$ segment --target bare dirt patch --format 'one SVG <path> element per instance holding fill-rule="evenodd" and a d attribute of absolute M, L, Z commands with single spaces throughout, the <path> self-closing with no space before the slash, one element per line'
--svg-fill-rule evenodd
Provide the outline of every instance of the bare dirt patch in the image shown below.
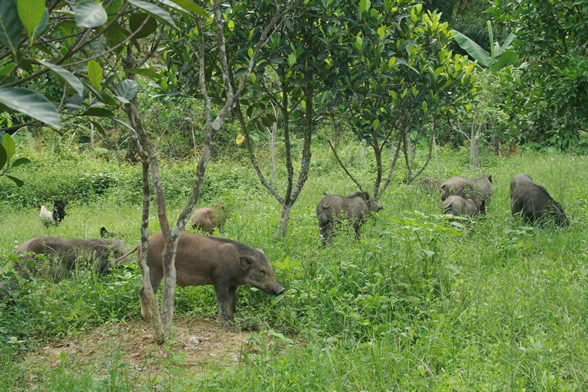
<path fill-rule="evenodd" d="M 174 320 L 174 334 L 162 347 L 155 343 L 153 330 L 150 324 L 142 321 L 134 321 L 127 323 L 110 324 L 99 328 L 86 335 L 62 341 L 56 341 L 37 351 L 26 355 L 21 363 L 21 367 L 28 370 L 30 384 L 34 385 L 43 369 L 61 367 L 83 369 L 94 372 L 98 376 L 103 375 L 111 369 L 114 360 L 118 364 L 125 364 L 128 370 L 138 378 L 156 378 L 165 368 L 173 367 L 196 376 L 203 374 L 209 369 L 216 369 L 220 367 L 237 366 L 242 363 L 242 354 L 246 340 L 252 333 L 222 326 L 216 320 L 204 319 L 196 319 L 178 316 Z"/>

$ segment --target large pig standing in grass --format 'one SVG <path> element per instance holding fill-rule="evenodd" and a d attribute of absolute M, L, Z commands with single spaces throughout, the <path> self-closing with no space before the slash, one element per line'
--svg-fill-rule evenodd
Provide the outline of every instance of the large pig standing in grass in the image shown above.
<path fill-rule="evenodd" d="M 534 183 L 530 176 L 526 174 L 518 174 L 513 179 L 510 186 L 511 210 L 513 216 L 517 215 L 521 215 L 523 219 L 523 224 L 538 222 L 539 223 L 551 223 L 557 226 L 568 226 L 569 223 L 561 205 L 552 198 L 544 187 Z"/>
<path fill-rule="evenodd" d="M 349 220 L 352 224 L 355 232 L 356 238 L 360 239 L 360 233 L 361 225 L 366 221 L 370 211 L 379 212 L 382 208 L 382 204 L 371 198 L 367 192 L 359 192 L 346 197 L 333 194 L 325 195 L 318 205 L 316 210 L 323 246 L 330 244 L 332 236 L 337 224 L 344 220 Z"/>
<path fill-rule="evenodd" d="M 176 272 L 176 282 L 180 287 L 206 285 L 213 285 L 215 289 L 222 323 L 229 323 L 234 317 L 237 290 L 240 285 L 248 284 L 271 294 L 279 295 L 285 291 L 276 276 L 270 263 L 262 250 L 231 240 L 183 232 L 179 241 L 175 260 Z M 164 247 L 164 239 L 162 233 L 158 232 L 148 238 L 147 262 L 152 288 L 156 293 L 164 275 L 162 261 L 162 255 Z M 149 320 L 149 308 L 147 298 L 143 286 L 140 290 L 141 311 L 145 320 Z"/>
<path fill-rule="evenodd" d="M 112 264 L 124 264 L 132 262 L 131 258 L 127 256 L 128 250 L 122 241 L 109 239 L 76 239 L 56 237 L 36 237 L 25 242 L 17 247 L 14 252 L 18 255 L 27 254 L 19 257 L 21 263 L 13 262 L 13 267 L 22 278 L 29 278 L 29 274 L 35 274 L 46 269 L 50 276 L 57 278 L 74 269 L 81 264 L 89 264 L 93 263 L 99 272 L 106 272 L 110 270 Z"/>
<path fill-rule="evenodd" d="M 441 185 L 441 199 L 442 201 L 446 200 L 448 196 L 455 195 L 460 196 L 465 199 L 482 200 L 489 201 L 492 197 L 493 192 L 492 179 L 491 175 L 482 175 L 482 176 L 474 179 L 470 179 L 462 177 L 452 177 L 445 181 Z"/>

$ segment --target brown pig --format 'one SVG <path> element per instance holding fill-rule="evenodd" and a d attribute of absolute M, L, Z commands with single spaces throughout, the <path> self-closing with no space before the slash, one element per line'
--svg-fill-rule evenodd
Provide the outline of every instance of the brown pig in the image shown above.
<path fill-rule="evenodd" d="M 493 192 L 492 179 L 492 175 L 482 175 L 482 176 L 474 179 L 470 179 L 462 177 L 453 177 L 446 180 L 441 184 L 441 199 L 442 201 L 446 200 L 448 196 L 455 195 L 468 199 L 479 200 L 485 200 L 488 202 L 492 197 Z"/>
<path fill-rule="evenodd" d="M 220 311 L 220 318 L 223 323 L 230 323 L 234 315 L 237 290 L 240 285 L 248 284 L 271 294 L 279 295 L 285 291 L 276 276 L 270 263 L 262 250 L 232 240 L 183 232 L 178 243 L 175 261 L 176 271 L 176 283 L 181 287 L 189 286 L 210 285 L 214 286 Z M 158 232 L 148 238 L 147 264 L 152 288 L 156 293 L 164 275 L 162 261 L 162 255 L 164 247 L 164 239 L 162 233 Z M 140 290 L 141 312 L 145 320 L 149 320 L 149 310 L 147 298 L 143 286 Z"/>
<path fill-rule="evenodd" d="M 359 192 L 346 197 L 333 194 L 325 195 L 318 205 L 316 211 L 319 224 L 319 228 L 322 239 L 323 246 L 330 244 L 332 236 L 337 224 L 346 219 L 352 223 L 355 233 L 356 238 L 360 239 L 360 233 L 361 225 L 366 222 L 370 211 L 379 212 L 383 207 L 379 202 L 371 198 L 367 192 Z"/>
<path fill-rule="evenodd" d="M 231 214 L 227 209 L 227 206 L 222 203 L 218 203 L 213 205 L 212 208 L 208 207 L 201 208 L 195 211 L 192 217 L 191 224 L 194 229 L 198 228 L 204 232 L 211 234 L 217 226 L 220 232 L 222 232 L 224 224 Z"/>
<path fill-rule="evenodd" d="M 124 264 L 132 262 L 131 258 L 127 256 L 128 250 L 122 241 L 109 239 L 76 239 L 56 237 L 37 237 L 24 242 L 15 249 L 14 253 L 18 255 L 29 253 L 20 257 L 20 263 L 13 262 L 13 267 L 21 277 L 26 278 L 42 269 L 41 260 L 37 255 L 42 255 L 49 260 L 47 267 L 52 277 L 59 277 L 60 273 L 75 269 L 79 261 L 94 262 L 99 272 L 106 272 L 110 270 L 112 264 Z"/>
<path fill-rule="evenodd" d="M 561 227 L 568 226 L 569 222 L 560 203 L 555 201 L 544 187 L 535 183 L 529 175 L 522 173 L 515 176 L 512 181 L 510 187 L 511 209 L 513 216 L 517 215 L 521 215 L 523 219 L 523 224 L 538 222 L 540 224 L 550 223 Z"/>
<path fill-rule="evenodd" d="M 456 216 L 473 216 L 477 214 L 485 214 L 485 200 L 479 201 L 481 200 L 465 199 L 460 196 L 451 195 L 444 201 L 441 207 L 444 214 L 450 214 Z"/>

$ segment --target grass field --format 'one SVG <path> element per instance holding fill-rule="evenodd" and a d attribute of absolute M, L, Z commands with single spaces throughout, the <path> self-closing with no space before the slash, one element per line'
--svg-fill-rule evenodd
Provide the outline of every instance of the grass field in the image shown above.
<path fill-rule="evenodd" d="M 486 216 L 456 228 L 439 215 L 438 195 L 430 196 L 416 185 L 405 185 L 401 169 L 381 201 L 385 208 L 364 226 L 360 242 L 344 231 L 336 236 L 331 247 L 322 249 L 314 209 L 324 193 L 350 194 L 357 191 L 328 152 L 315 151 L 310 178 L 294 208 L 286 237 L 276 240 L 274 235 L 279 219 L 280 205 L 263 189 L 257 185 L 251 168 L 217 163 L 208 167 L 211 178 L 230 172 L 249 186 L 227 183 L 215 190 L 232 207 L 233 215 L 226 225 L 224 236 L 263 249 L 288 292 L 277 298 L 244 286 L 239 292 L 235 328 L 253 331 L 242 351 L 242 365 L 225 367 L 212 363 L 202 375 L 184 371 L 182 354 L 168 345 L 169 355 L 161 361 L 161 374 L 155 379 L 131 367 L 115 347 L 94 365 L 81 365 L 65 355 L 58 366 L 27 366 L 24 357 L 53 343 L 90 334 L 95 328 L 111 324 L 140 324 L 139 301 L 140 271 L 133 265 L 100 278 L 89 270 L 58 282 L 40 278 L 21 285 L 0 302 L 0 390 L 179 390 L 382 391 L 580 391 L 588 389 L 588 157 L 553 153 L 537 154 L 526 151 L 511 158 L 488 157 L 482 170 L 469 172 L 466 152 L 442 151 L 440 157 L 441 177 L 491 175 L 496 190 Z M 26 239 L 43 235 L 86 238 L 97 237 L 101 226 L 126 234 L 124 241 L 130 249 L 139 241 L 140 203 L 118 202 L 115 193 L 88 203 L 71 203 L 65 221 L 58 227 L 45 228 L 39 223 L 37 210 L 4 204 L 0 212 L 0 254 L 5 256 Z M 527 173 L 562 204 L 571 223 L 568 229 L 526 227 L 510 215 L 509 182 L 517 173 Z M 176 313 L 191 318 L 215 318 L 218 312 L 212 287 L 190 287 L 177 290 Z M 343 155 L 367 189 L 371 165 L 359 165 L 354 149 Z M 177 195 L 170 201 L 170 215 L 176 217 L 185 199 Z M 431 163 L 424 176 L 436 176 L 436 168 Z M 155 216 L 149 225 L 153 233 L 159 229 Z M 2 269 L 5 276 L 14 275 L 9 264 Z"/>

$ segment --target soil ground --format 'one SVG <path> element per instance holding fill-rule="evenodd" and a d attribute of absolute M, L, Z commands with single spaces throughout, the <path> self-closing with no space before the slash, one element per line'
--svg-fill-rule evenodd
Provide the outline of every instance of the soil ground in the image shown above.
<path fill-rule="evenodd" d="M 216 320 L 175 317 L 174 322 L 174 335 L 162 346 L 156 344 L 151 324 L 141 321 L 105 325 L 96 329 L 90 333 L 64 341 L 56 341 L 35 352 L 26 354 L 20 366 L 28 371 L 28 384 L 33 388 L 38 382 L 43 369 L 52 368 L 83 368 L 99 376 L 103 376 L 115 366 L 125 363 L 131 377 L 141 379 L 148 378 L 152 380 L 160 376 L 166 367 L 173 367 L 186 373 L 196 376 L 204 374 L 207 370 L 240 365 L 242 361 L 242 354 L 247 338 L 253 333 L 222 326 Z"/>

